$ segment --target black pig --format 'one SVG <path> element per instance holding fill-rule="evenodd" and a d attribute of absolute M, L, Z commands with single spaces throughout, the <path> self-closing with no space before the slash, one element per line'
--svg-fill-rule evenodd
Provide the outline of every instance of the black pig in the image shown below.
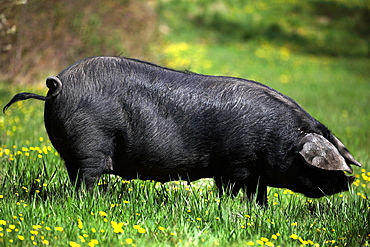
<path fill-rule="evenodd" d="M 351 164 L 362 166 L 352 156 L 346 148 L 326 127 L 311 116 L 292 99 L 260 83 L 238 78 L 203 75 L 173 70 L 136 60 L 117 57 L 93 57 L 77 62 L 57 75 L 46 79 L 49 90 L 46 97 L 30 93 L 18 93 L 4 108 L 4 112 L 14 102 L 31 98 L 45 100 L 44 121 L 50 140 L 65 162 L 71 181 L 84 182 L 89 190 L 102 174 L 116 174 L 128 179 L 140 178 L 164 182 L 181 178 L 190 181 L 205 178 L 213 178 L 221 193 L 225 189 L 235 195 L 242 187 L 249 198 L 255 195 L 258 204 L 267 204 L 267 186 L 284 187 L 311 197 L 320 197 L 347 190 L 355 178 L 345 175 L 344 171 L 352 173 Z"/>

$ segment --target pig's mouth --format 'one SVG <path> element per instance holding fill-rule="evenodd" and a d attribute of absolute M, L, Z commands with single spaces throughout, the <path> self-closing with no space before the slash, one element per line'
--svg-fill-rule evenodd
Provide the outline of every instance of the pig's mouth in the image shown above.
<path fill-rule="evenodd" d="M 346 176 L 348 181 L 348 185 L 350 185 L 355 181 L 355 177 L 354 176 L 344 175 Z"/>
<path fill-rule="evenodd" d="M 351 184 L 355 181 L 355 177 L 353 176 L 345 175 L 346 177 L 346 181 L 341 182 L 343 183 L 337 184 L 335 187 L 334 185 L 329 187 L 318 187 L 315 193 L 305 194 L 307 196 L 313 198 L 319 198 L 325 196 L 333 195 L 334 194 L 343 192 L 348 191 Z"/>
<path fill-rule="evenodd" d="M 354 176 L 350 176 L 345 174 L 345 175 L 347 179 L 346 183 L 342 186 L 342 189 L 339 189 L 339 191 L 333 193 L 333 194 L 347 191 L 349 190 L 349 188 L 354 181 L 355 181 L 355 177 Z"/>

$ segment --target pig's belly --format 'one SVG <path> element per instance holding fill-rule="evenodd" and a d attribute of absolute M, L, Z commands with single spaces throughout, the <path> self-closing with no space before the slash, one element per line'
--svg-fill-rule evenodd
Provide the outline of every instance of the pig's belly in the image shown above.
<path fill-rule="evenodd" d="M 215 175 L 212 170 L 212 169 L 204 167 L 196 167 L 192 166 L 179 168 L 180 167 L 172 168 L 156 167 L 145 165 L 140 165 L 134 166 L 130 166 L 122 167 L 113 170 L 112 174 L 118 175 L 126 179 L 132 179 L 153 180 L 161 182 L 166 182 L 176 180 L 182 180 L 193 181 L 204 178 L 213 178 Z"/>

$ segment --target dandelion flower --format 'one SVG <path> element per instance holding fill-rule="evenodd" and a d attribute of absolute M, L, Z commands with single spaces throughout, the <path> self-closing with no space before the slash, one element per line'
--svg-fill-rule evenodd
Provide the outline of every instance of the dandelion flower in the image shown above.
<path fill-rule="evenodd" d="M 298 239 L 301 243 L 305 245 L 309 244 L 309 242 L 305 240 L 300 237 Z"/>
<path fill-rule="evenodd" d="M 129 238 L 125 239 L 126 244 L 130 245 L 131 244 L 133 243 L 133 239 L 132 238 Z"/>
<path fill-rule="evenodd" d="M 86 242 L 85 238 L 84 237 L 80 235 L 81 236 L 78 236 L 81 242 Z"/>
<path fill-rule="evenodd" d="M 83 223 L 81 219 L 79 219 L 77 220 L 78 224 L 78 228 L 81 229 L 83 228 Z"/>
<path fill-rule="evenodd" d="M 119 223 L 112 221 L 111 220 L 111 225 L 114 230 L 115 233 L 123 233 L 124 231 L 122 228 L 123 225 L 125 225 L 121 222 Z"/>
<path fill-rule="evenodd" d="M 63 227 L 57 227 L 53 228 L 57 231 L 63 232 L 61 231 L 63 231 Z"/>
<path fill-rule="evenodd" d="M 262 237 L 259 239 L 264 242 L 268 242 L 270 240 L 268 238 Z"/>
<path fill-rule="evenodd" d="M 76 243 L 77 242 L 70 241 L 69 244 L 71 247 L 80 247 L 80 244 Z"/>
<path fill-rule="evenodd" d="M 295 240 L 299 238 L 298 237 L 296 234 L 292 234 L 291 236 L 290 234 L 290 238 L 295 239 Z"/>
<path fill-rule="evenodd" d="M 107 215 L 108 214 L 103 211 L 99 211 L 99 215 L 102 217 L 106 217 Z"/>
<path fill-rule="evenodd" d="M 261 240 L 257 240 L 257 242 L 256 240 L 257 244 L 262 245 L 264 245 L 264 242 Z"/>
<path fill-rule="evenodd" d="M 99 244 L 98 240 L 94 239 L 92 239 L 88 244 L 89 247 L 94 247 L 95 245 Z"/>

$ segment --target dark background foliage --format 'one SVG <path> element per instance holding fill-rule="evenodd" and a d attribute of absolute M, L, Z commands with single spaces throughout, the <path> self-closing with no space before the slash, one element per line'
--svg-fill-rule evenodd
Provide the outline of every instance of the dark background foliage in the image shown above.
<path fill-rule="evenodd" d="M 156 41 L 156 34 L 157 16 L 154 8 L 145 1 L 137 0 L 127 0 L 119 1 L 109 0 L 105 1 L 71 0 L 60 1 L 52 0 L 17 1 L 7 0 L 1 0 L 0 15 L 0 52 L 0 79 L 21 82 L 31 82 L 52 71 L 57 73 L 63 68 L 85 57 L 100 55 L 120 55 L 142 57 L 148 52 L 148 44 Z"/>
<path fill-rule="evenodd" d="M 295 51 L 319 55 L 338 57 L 370 57 L 370 5 L 363 0 L 351 1 L 332 0 L 328 1 L 295 1 L 283 2 L 266 0 L 250 2 L 235 0 L 228 1 L 220 0 L 197 0 L 189 4 L 188 0 L 153 0 L 149 1 L 139 0 L 109 0 L 105 1 L 71 0 L 60 1 L 52 0 L 0 0 L 0 79 L 12 82 L 23 83 L 33 82 L 59 71 L 69 65 L 85 57 L 101 55 L 123 55 L 152 61 L 160 62 L 161 56 L 153 51 L 160 51 L 160 45 L 168 34 L 179 39 L 190 36 L 202 42 L 215 43 L 246 42 L 267 42 L 282 46 L 286 46 Z"/>

